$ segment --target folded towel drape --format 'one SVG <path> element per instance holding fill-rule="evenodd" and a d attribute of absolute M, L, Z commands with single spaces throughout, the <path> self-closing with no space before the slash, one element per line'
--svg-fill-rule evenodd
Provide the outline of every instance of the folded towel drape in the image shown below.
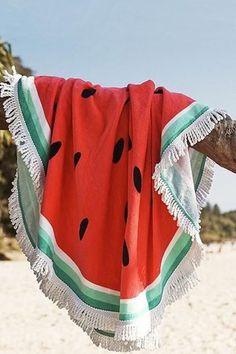
<path fill-rule="evenodd" d="M 94 344 L 113 351 L 125 351 L 145 349 L 155 350 L 160 346 L 158 327 L 163 317 L 166 306 L 178 299 L 199 282 L 196 270 L 204 254 L 204 245 L 200 237 L 200 213 L 206 201 L 213 177 L 214 161 L 191 147 L 211 132 L 217 122 L 225 118 L 225 111 L 211 108 L 181 93 L 171 92 L 165 87 L 156 87 L 152 79 L 136 84 L 129 83 L 126 87 L 105 87 L 77 78 L 68 79 L 50 76 L 24 76 L 6 73 L 5 82 L 0 84 L 0 95 L 5 98 L 4 105 L 6 120 L 17 149 L 17 168 L 9 203 L 9 215 L 16 232 L 16 237 L 33 270 L 42 292 L 60 308 L 66 308 L 71 319 L 88 334 Z"/>

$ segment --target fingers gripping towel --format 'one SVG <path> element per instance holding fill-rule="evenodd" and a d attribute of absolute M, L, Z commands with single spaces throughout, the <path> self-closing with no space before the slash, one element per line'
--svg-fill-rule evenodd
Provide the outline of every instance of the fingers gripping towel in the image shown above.
<path fill-rule="evenodd" d="M 156 87 L 152 79 L 138 84 L 129 84 L 125 87 L 106 87 L 76 78 L 66 78 L 47 76 L 21 76 L 14 71 L 13 75 L 6 73 L 5 82 L 1 84 L 1 97 L 5 98 L 4 105 L 6 120 L 17 149 L 17 168 L 9 203 L 10 219 L 16 231 L 16 237 L 40 285 L 42 292 L 60 308 L 66 308 L 71 319 L 87 333 L 95 345 L 114 351 L 125 351 L 145 349 L 156 350 L 160 345 L 158 331 L 166 306 L 178 299 L 199 282 L 196 269 L 204 255 L 204 245 L 199 235 L 201 210 L 205 204 L 212 181 L 214 162 L 206 156 L 191 147 L 203 139 L 226 114 L 223 110 L 213 109 L 183 94 L 170 92 L 164 87 Z"/>

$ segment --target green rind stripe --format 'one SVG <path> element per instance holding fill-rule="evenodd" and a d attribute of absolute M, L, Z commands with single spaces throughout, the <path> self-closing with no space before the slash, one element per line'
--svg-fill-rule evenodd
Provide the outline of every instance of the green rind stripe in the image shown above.
<path fill-rule="evenodd" d="M 35 248 L 37 241 L 37 233 L 39 222 L 39 204 L 35 192 L 33 182 L 28 169 L 25 163 L 22 158 L 21 154 L 17 149 L 17 168 L 18 172 L 17 181 L 17 192 L 21 213 L 27 236 L 33 248 Z"/>
<path fill-rule="evenodd" d="M 70 278 L 77 281 L 77 285 L 84 294 L 88 294 L 92 298 L 101 302 L 108 304 L 106 307 L 107 310 L 114 310 L 114 305 L 117 312 L 119 309 L 119 296 L 112 294 L 108 294 L 89 288 L 83 284 L 79 278 L 79 276 L 75 273 L 73 269 L 69 267 L 67 263 L 63 262 L 57 255 L 54 251 L 54 249 L 49 236 L 47 234 L 42 228 L 39 228 L 38 235 L 38 248 L 48 256 L 57 265 L 59 269 L 62 269 L 65 274 L 70 274 Z M 21 189 L 23 192 L 23 188 L 20 188 L 19 182 L 19 178 L 17 179 L 18 195 L 19 203 L 21 211 L 23 221 L 26 233 L 31 245 L 35 248 L 35 244 L 34 239 L 28 227 L 28 224 L 25 217 L 24 212 L 26 210 L 26 206 L 24 204 L 24 198 L 21 198 Z M 93 302 L 90 301 L 90 305 L 93 305 Z M 24 183 L 27 183 L 26 179 Z M 104 309 L 104 306 L 100 308 Z M 31 178 L 28 179 L 31 181 Z M 109 304 L 111 305 L 109 308 Z"/>
<path fill-rule="evenodd" d="M 54 257 L 53 261 L 55 261 L 57 265 L 75 281 L 77 285 L 83 293 L 88 295 L 89 297 L 97 299 L 102 302 L 104 302 L 119 306 L 119 301 L 120 299 L 118 295 L 110 294 L 105 293 L 101 291 L 87 287 L 81 280 L 78 274 L 72 268 L 57 255 L 55 249 L 54 251 Z M 48 243 L 50 243 L 52 248 L 54 249 L 54 247 L 50 237 L 47 232 L 40 227 L 39 230 L 40 238 L 42 237 Z M 40 246 L 40 242 L 39 240 L 39 244 Z"/>
<path fill-rule="evenodd" d="M 204 113 L 209 109 L 209 106 L 198 103 L 190 108 L 189 110 L 184 113 L 171 125 L 169 127 L 165 132 L 162 138 L 161 154 L 164 154 L 163 153 L 166 149 L 176 138 L 178 136 L 186 129 L 196 120 Z"/>
<path fill-rule="evenodd" d="M 207 159 L 206 155 L 203 155 L 201 165 L 199 171 L 198 177 L 196 181 L 195 188 L 195 190 L 197 190 L 199 186 L 203 175 L 204 169 L 206 162 L 206 157 Z"/>
<path fill-rule="evenodd" d="M 174 164 L 171 168 L 172 172 L 172 182 L 175 181 L 174 183 L 170 184 L 168 178 L 169 174 L 168 170 L 164 171 L 160 173 L 160 178 L 165 184 L 170 192 L 172 196 L 187 219 L 194 225 L 196 230 L 200 227 L 196 227 L 198 220 L 198 213 L 190 215 L 184 206 L 185 204 L 181 203 L 178 197 L 179 190 L 178 190 L 181 185 L 178 179 L 181 181 L 182 179 L 177 167 L 176 169 Z M 199 186 L 201 182 L 203 174 L 206 161 L 206 156 L 194 150 L 191 155 L 190 160 L 193 178 L 194 187 L 194 191 L 190 194 L 188 198 L 191 199 L 195 197 L 194 195 Z M 174 190 L 173 184 L 176 186 Z M 187 196 L 187 192 L 186 193 Z"/>
<path fill-rule="evenodd" d="M 169 269 L 168 272 L 164 278 L 163 276 L 162 285 L 162 289 L 161 294 L 158 298 L 153 298 L 149 303 L 149 309 L 151 310 L 157 306 L 160 302 L 163 294 L 164 288 L 169 278 L 177 267 L 178 265 L 186 255 L 188 252 L 190 248 L 192 243 L 190 239 L 189 239 L 185 246 L 182 250 L 178 257 L 177 257 L 175 261 Z M 136 314 L 120 315 L 119 319 L 122 320 L 132 320 L 145 313 L 147 311 L 143 311 L 143 312 Z M 114 337 L 114 331 L 110 331 L 110 332 L 102 330 L 97 329 L 95 328 L 96 331 L 100 334 L 110 337 Z"/>
<path fill-rule="evenodd" d="M 177 197 L 176 196 L 174 192 L 168 183 L 168 182 L 164 176 L 160 173 L 160 179 L 162 179 L 168 187 L 169 191 L 170 189 L 171 194 L 175 200 L 181 210 L 184 214 L 191 222 L 195 227 L 197 229 L 196 225 L 195 224 L 195 223 L 191 217 L 186 211 L 183 207 L 179 202 Z"/>
<path fill-rule="evenodd" d="M 111 311 L 116 312 L 120 311 L 119 310 L 119 306 L 111 305 L 113 304 L 104 303 L 96 299 L 91 298 L 83 293 L 79 288 L 72 278 L 60 268 L 56 262 L 54 249 L 53 248 L 52 244 L 48 243 L 49 242 L 44 239 L 40 238 L 40 250 L 45 253 L 48 257 L 52 259 L 53 263 L 53 268 L 55 273 L 64 283 L 68 285 L 71 290 L 73 290 L 76 295 L 85 303 L 93 307 L 94 308 Z"/>
<path fill-rule="evenodd" d="M 70 287 L 80 299 L 89 305 L 99 309 L 111 311 L 119 312 L 119 298 L 112 294 L 106 294 L 90 288 L 86 287 L 81 281 L 78 276 L 66 263 L 61 260 L 55 252 L 53 245 L 50 239 L 44 230 L 43 231 L 41 227 L 39 230 L 39 241 L 38 248 L 48 256 L 53 262 L 53 267 L 58 277 Z"/>
<path fill-rule="evenodd" d="M 189 235 L 183 232 L 178 237 L 164 260 L 161 265 L 161 273 L 158 278 L 156 282 L 154 282 L 152 287 L 148 288 L 145 293 L 146 301 L 141 309 L 141 305 L 140 302 L 135 304 L 131 302 L 121 302 L 120 312 L 125 314 L 126 313 L 137 312 L 137 307 L 140 312 L 140 308 L 143 312 L 144 309 L 148 310 L 149 308 L 148 304 L 156 298 L 161 296 L 162 292 L 163 278 L 160 280 L 160 276 L 167 274 L 176 260 L 176 259 L 186 245 L 189 240 Z"/>
<path fill-rule="evenodd" d="M 59 278 L 69 286 L 76 294 L 83 301 L 91 306 L 99 309 L 118 312 L 121 311 L 121 307 L 119 304 L 119 297 L 115 295 L 102 293 L 87 287 L 83 284 L 76 273 L 69 266 L 69 265 L 62 261 L 55 252 L 49 236 L 47 235 L 45 231 L 40 228 L 38 234 L 38 248 L 44 253 L 53 261 L 53 265 L 55 272 Z M 158 303 L 161 299 L 160 295 L 162 294 L 163 290 L 160 289 L 160 283 L 156 287 L 147 291 L 147 300 L 151 303 L 147 306 L 155 306 L 152 304 Z M 176 245 L 172 249 L 165 262 L 163 266 L 164 270 L 167 266 L 166 265 L 169 261 L 170 257 L 172 257 L 176 252 L 175 248 L 180 240 L 177 240 Z M 129 314 L 121 313 L 121 319 L 125 319 L 129 318 L 133 316 L 137 316 L 137 314 Z M 32 239 L 27 228 L 25 218 L 23 217 L 26 228 L 27 234 L 32 244 Z M 154 295 L 159 287 L 159 297 L 153 300 L 153 295 Z M 162 281 L 162 287 L 167 280 L 166 276 L 164 276 L 165 281 Z M 179 257 L 178 255 L 172 264 L 174 264 Z M 171 266 L 166 274 L 170 273 Z M 181 237 L 185 237 L 184 236 L 183 232 Z M 22 213 L 24 216 L 23 211 L 24 209 L 22 209 Z M 85 294 L 89 295 L 91 296 L 86 296 Z M 133 305 L 131 303 L 129 307 Z M 178 261 L 180 262 L 182 258 Z M 164 274 L 163 270 L 162 274 Z"/>
<path fill-rule="evenodd" d="M 199 153 L 195 150 L 191 149 L 190 158 L 191 169 L 193 172 L 193 179 L 194 187 L 195 187 L 197 179 L 198 179 L 198 173 L 194 173 L 194 172 L 198 172 L 199 167 L 201 164 L 201 162 L 198 155 Z"/>
<path fill-rule="evenodd" d="M 21 210 L 21 214 L 24 225 L 25 230 L 27 234 L 27 236 L 30 242 L 33 247 L 34 248 L 35 248 L 35 244 L 32 236 L 31 235 L 27 226 L 27 224 L 23 211 L 24 210 L 23 207 L 21 199 L 21 196 L 19 184 L 19 178 L 18 176 L 17 181 L 18 198 L 20 208 Z"/>
<path fill-rule="evenodd" d="M 35 99 L 32 93 L 31 94 L 32 89 L 32 85 L 34 85 L 34 81 L 28 82 L 30 81 L 24 78 L 24 82 L 23 80 L 22 83 L 25 99 L 27 100 L 28 107 L 31 114 L 31 117 L 34 122 L 35 127 L 37 131 L 38 136 L 45 152 L 47 155 L 49 144 L 44 134 L 44 132 L 41 126 L 41 121 L 37 112 L 34 102 Z"/>
<path fill-rule="evenodd" d="M 95 331 L 99 333 L 100 334 L 110 337 L 114 337 L 114 335 L 115 333 L 111 331 L 108 332 L 108 331 L 101 330 L 97 328 L 95 328 Z"/>
<path fill-rule="evenodd" d="M 35 125 L 35 121 L 39 121 L 36 117 L 33 121 L 34 114 L 36 114 L 33 110 L 31 111 L 32 107 L 30 107 L 29 100 L 27 96 L 27 92 L 24 92 L 24 88 L 23 86 L 22 79 L 19 79 L 17 84 L 18 94 L 18 98 L 23 117 L 29 133 L 37 150 L 38 154 L 42 161 L 45 170 L 46 170 L 48 159 L 47 146 L 43 145 L 42 140 L 41 142 L 42 132 L 39 131 L 39 127 Z"/>
<path fill-rule="evenodd" d="M 177 267 L 186 255 L 191 247 L 192 243 L 191 239 L 189 237 L 188 240 L 184 247 L 177 257 L 176 257 L 174 261 L 167 271 L 163 278 L 162 283 L 162 290 L 159 299 L 155 298 L 152 299 L 149 303 L 149 309 L 153 309 L 155 307 L 160 303 L 165 286 L 170 277 L 173 273 Z"/>
<path fill-rule="evenodd" d="M 41 228 L 39 230 L 39 241 L 38 248 L 47 255 L 62 272 L 58 272 L 58 276 L 66 283 L 70 286 L 67 282 L 67 279 L 74 279 L 72 281 L 76 286 L 75 290 L 73 287 L 73 289 L 77 295 L 81 298 L 81 294 L 85 295 L 85 294 L 89 295 L 87 298 L 87 303 L 92 306 L 105 310 L 109 310 L 114 311 L 121 312 L 124 307 L 124 303 L 119 305 L 119 297 L 112 294 L 106 294 L 90 288 L 86 287 L 81 281 L 78 276 L 74 271 L 68 264 L 61 260 L 55 252 L 54 248 L 49 235 Z M 177 257 L 174 257 L 176 251 L 176 247 L 181 248 L 180 246 L 181 242 L 186 248 L 186 241 L 187 241 L 187 244 L 191 245 L 191 240 L 183 233 L 181 239 L 178 239 L 175 245 L 168 256 L 163 266 L 162 274 L 166 274 L 164 269 L 167 268 L 169 273 L 170 269 L 179 257 L 179 253 Z M 154 289 L 150 289 L 147 293 L 149 299 L 153 300 L 153 294 L 157 293 L 157 287 L 160 287 L 159 283 Z M 47 252 L 47 248 L 41 246 L 42 240 L 44 245 L 46 244 L 49 245 L 49 253 Z M 125 319 L 128 315 L 120 313 L 121 318 L 122 320 L 125 315 Z M 66 273 L 68 278 L 62 277 Z M 133 305 L 128 303 L 128 308 Z M 91 304 L 91 298 L 95 300 Z M 163 289 L 158 292 L 162 294 Z M 187 238 L 185 242 L 184 238 Z M 167 264 L 170 263 L 170 266 Z"/>
<path fill-rule="evenodd" d="M 193 150 L 190 158 L 191 168 L 193 172 L 194 188 L 196 192 L 201 182 L 203 175 L 203 174 L 205 167 L 207 156 L 195 150 Z"/>
<path fill-rule="evenodd" d="M 183 247 L 180 252 L 176 257 L 175 252 L 176 243 L 173 247 L 164 264 L 161 274 L 161 279 L 155 287 L 147 291 L 146 294 L 147 304 L 148 308 L 144 308 L 140 311 L 131 313 L 129 310 L 130 304 L 129 303 L 125 304 L 121 304 L 119 320 L 129 320 L 134 319 L 142 315 L 149 310 L 151 310 L 157 306 L 158 306 L 161 301 L 165 286 L 168 280 L 179 264 L 186 255 L 192 245 L 192 241 L 189 237 L 185 238 L 187 234 L 182 233 L 180 239 L 176 242 L 183 243 Z M 173 258 L 171 263 L 170 260 L 171 256 Z M 181 246 L 179 244 L 177 247 Z M 183 239 L 186 238 L 186 241 Z"/>
<path fill-rule="evenodd" d="M 53 261 L 59 270 L 57 274 L 65 283 L 71 287 L 70 283 L 68 283 L 68 279 L 71 279 L 73 287 L 72 289 L 82 300 L 86 293 L 91 296 L 84 297 L 88 300 L 85 302 L 90 305 L 104 310 L 119 311 L 121 312 L 121 305 L 119 309 L 119 297 L 109 294 L 105 294 L 89 288 L 85 286 L 81 282 L 76 273 L 56 255 L 52 244 L 49 236 L 41 229 L 39 232 L 39 247 L 41 251 L 48 255 Z M 147 291 L 147 294 L 153 303 L 152 294 L 158 291 L 156 287 L 155 289 Z M 167 269 L 169 274 L 171 268 L 176 263 L 176 259 L 179 259 L 179 254 L 174 260 L 171 267 Z M 121 319 L 128 318 L 126 317 L 131 315 L 127 314 L 121 314 Z M 187 243 L 190 247 L 192 241 L 187 237 Z M 45 241 L 49 248 L 49 253 L 47 247 L 42 247 L 41 242 L 45 246 Z M 168 259 L 174 255 L 175 252 L 173 248 L 171 251 L 173 254 L 168 257 Z M 112 306 L 112 302 L 115 299 L 117 303 Z M 110 304 L 106 303 L 108 298 L 111 303 Z M 162 294 L 163 289 L 158 292 Z M 167 262 L 166 260 L 164 267 L 166 267 Z M 91 302 L 91 297 L 95 301 Z M 67 278 L 63 277 L 66 273 Z M 183 239 L 178 242 L 183 242 Z M 80 297 L 82 293 L 84 296 Z M 186 242 L 184 246 L 186 248 Z M 94 298 L 96 294 L 97 298 Z M 133 315 L 137 317 L 137 314 Z M 159 297 L 160 302 L 161 297 Z M 105 301 L 100 301 L 103 299 Z M 164 274 L 164 271 L 161 273 Z"/>
<path fill-rule="evenodd" d="M 75 282 L 74 271 L 65 263 L 57 256 L 51 244 L 51 249 L 47 241 L 46 243 L 44 239 L 40 239 L 40 244 L 42 247 L 41 251 L 48 255 L 48 257 L 54 261 L 54 265 L 55 273 L 85 302 L 94 307 L 117 312 L 119 311 L 119 307 L 118 303 L 114 304 L 117 306 L 113 306 L 114 299 L 117 303 L 117 297 L 111 293 L 110 295 L 102 293 L 100 294 L 107 296 L 111 299 L 112 296 L 113 299 L 109 305 L 105 302 L 99 301 L 93 298 L 96 291 L 90 288 L 88 290 L 92 290 L 91 297 L 83 295 L 84 294 Z M 158 288 L 154 288 L 147 291 L 147 298 L 149 302 L 149 307 L 155 305 L 161 297 L 157 298 L 153 297 L 154 291 Z M 179 255 L 175 257 L 175 262 L 173 262 L 173 268 L 174 270 L 181 260 L 182 260 L 186 253 L 182 251 Z M 163 277 L 162 284 L 162 293 L 164 289 L 165 284 L 169 277 L 171 273 L 171 267 Z M 29 230 L 27 228 L 27 224 L 26 220 L 22 214 L 28 237 L 32 244 L 32 239 L 30 236 Z M 68 271 L 73 272 L 73 280 L 68 273 Z M 121 314 L 121 316 L 125 316 L 126 320 L 130 314 Z M 87 287 L 83 285 L 83 290 L 87 292 Z M 21 209 L 23 214 L 24 207 L 20 204 Z M 176 253 L 173 246 L 172 252 Z M 20 191 L 20 187 L 18 183 L 18 191 Z M 132 315 L 136 317 L 138 315 L 134 313 Z M 189 243 L 191 247 L 191 239 Z M 176 261 L 178 264 L 175 265 Z"/>

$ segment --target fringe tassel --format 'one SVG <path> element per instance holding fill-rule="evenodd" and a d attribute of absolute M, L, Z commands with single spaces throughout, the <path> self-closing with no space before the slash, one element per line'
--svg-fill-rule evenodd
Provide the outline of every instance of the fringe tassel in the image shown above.
<path fill-rule="evenodd" d="M 212 183 L 214 174 L 214 170 L 215 162 L 209 158 L 207 156 L 206 160 L 202 178 L 200 183 L 196 191 L 196 197 L 199 210 L 199 214 L 200 213 L 202 209 L 206 204 L 207 197 L 209 193 Z"/>
<path fill-rule="evenodd" d="M 122 340 L 115 340 L 111 337 L 102 335 L 95 330 L 91 333 L 91 339 L 94 344 L 99 347 L 99 346 L 108 350 L 111 351 L 121 352 L 136 351 L 143 349 L 153 351 L 157 349 L 161 348 L 160 338 L 159 337 L 157 330 L 155 329 L 156 330 L 152 332 L 143 338 L 138 338 L 138 339 L 134 341 Z"/>
<path fill-rule="evenodd" d="M 8 200 L 9 212 L 10 219 L 16 231 L 16 238 L 32 269 L 36 277 L 39 287 L 46 297 L 47 297 L 60 308 L 65 308 L 68 312 L 70 319 L 84 331 L 91 339 L 94 344 L 113 351 L 125 351 L 145 349 L 154 350 L 160 348 L 160 344 L 157 330 L 162 318 L 166 307 L 187 293 L 192 288 L 198 284 L 199 280 L 195 272 L 196 267 L 198 267 L 204 255 L 204 245 L 194 240 L 189 251 L 172 274 L 166 283 L 161 301 L 155 308 L 149 311 L 147 315 L 149 319 L 146 326 L 140 330 L 140 319 L 136 321 L 123 321 L 119 320 L 119 313 L 115 313 L 108 311 L 99 310 L 90 306 L 85 303 L 63 282 L 57 277 L 53 267 L 53 262 L 42 252 L 36 247 L 34 248 L 27 236 L 22 217 L 18 196 L 17 184 L 18 172 L 17 170 L 13 183 L 12 193 Z M 14 92 L 15 84 L 19 77 L 15 74 L 14 76 L 7 76 L 8 84 L 4 83 L 0 83 L 0 93 L 1 97 L 9 97 L 4 105 L 6 115 L 10 130 L 28 168 L 40 199 L 43 186 L 43 180 L 33 145 L 28 138 L 27 131 L 24 127 L 20 109 L 18 106 L 17 96 Z M 176 216 L 182 215 L 177 208 L 172 200 L 170 195 L 163 185 L 163 192 L 168 203 Z M 204 193 L 208 187 L 208 181 L 205 177 L 205 182 L 199 190 L 198 195 L 199 205 L 204 197 Z M 114 331 L 114 337 L 109 337 L 98 333 L 95 329 Z M 183 227 L 187 227 L 186 223 L 183 219 L 182 223 Z M 176 150 L 172 153 L 176 156 Z"/>
<path fill-rule="evenodd" d="M 161 177 L 161 171 L 171 166 L 186 154 L 188 147 L 194 145 L 205 138 L 214 128 L 216 123 L 227 117 L 226 111 L 222 110 L 215 110 L 211 109 L 203 114 L 180 135 L 175 139 L 163 153 L 161 157 L 161 161 L 156 165 L 152 177 L 154 181 L 154 188 L 161 196 L 162 200 L 167 206 L 170 213 L 177 222 L 178 226 L 182 227 L 184 231 L 190 235 L 193 241 L 196 238 L 201 244 L 202 242 L 199 235 L 200 231 L 200 215 L 201 209 L 205 206 L 207 197 L 209 193 L 211 186 L 214 173 L 214 168 L 215 162 L 207 157 L 203 174 L 200 185 L 198 187 L 196 194 L 197 203 L 199 214 L 197 225 L 193 224 L 186 216 L 175 199 L 171 191 L 168 186 Z"/>
<path fill-rule="evenodd" d="M 12 75 L 6 71 L 4 76 L 5 82 L 0 82 L 0 97 L 7 98 L 3 103 L 3 106 L 8 127 L 18 151 L 20 152 L 23 160 L 28 168 L 31 177 L 33 182 L 35 191 L 40 204 L 41 204 L 42 200 L 42 187 L 44 184 L 45 176 L 44 169 L 41 162 L 37 156 L 36 149 L 28 133 L 26 128 L 24 128 L 24 122 L 18 100 L 17 89 L 17 84 L 18 80 L 23 76 L 16 73 L 14 66 L 13 69 L 13 75 Z"/>
<path fill-rule="evenodd" d="M 184 213 L 175 199 L 171 191 L 168 186 L 161 178 L 160 170 L 160 166 L 156 165 L 154 174 L 153 175 L 153 179 L 155 179 L 154 185 L 154 189 L 156 190 L 158 194 L 161 194 L 161 198 L 162 200 L 166 205 L 168 210 L 173 217 L 174 220 L 178 219 L 177 220 L 178 226 L 182 227 L 184 231 L 190 235 L 193 241 L 195 237 L 197 237 L 200 231 L 200 227 L 193 224 L 190 219 L 188 219 Z"/>
<path fill-rule="evenodd" d="M 173 141 L 163 153 L 161 159 L 161 163 L 160 161 L 161 168 L 166 168 L 171 166 L 182 156 L 184 156 L 189 145 L 192 146 L 204 139 L 214 128 L 217 123 L 227 117 L 227 114 L 225 110 L 215 109 L 210 109 L 204 113 L 196 120 L 181 134 Z"/>
<path fill-rule="evenodd" d="M 172 274 L 168 280 L 164 288 L 162 298 L 160 303 L 154 309 L 150 310 L 148 316 L 150 316 L 149 322 L 150 326 L 145 328 L 139 323 L 132 321 L 132 323 L 129 321 L 120 321 L 117 326 L 114 339 L 130 340 L 134 340 L 140 336 L 139 329 L 140 331 L 140 325 L 143 331 L 142 337 L 146 335 L 151 332 L 155 331 L 156 327 L 160 324 L 163 317 L 166 306 L 171 304 L 182 297 L 184 295 L 191 289 L 197 285 L 200 281 L 196 272 L 196 269 L 200 264 L 202 260 L 205 256 L 205 245 L 200 243 L 196 240 L 194 240 L 189 251 Z M 141 322 L 142 319 L 138 320 Z"/>

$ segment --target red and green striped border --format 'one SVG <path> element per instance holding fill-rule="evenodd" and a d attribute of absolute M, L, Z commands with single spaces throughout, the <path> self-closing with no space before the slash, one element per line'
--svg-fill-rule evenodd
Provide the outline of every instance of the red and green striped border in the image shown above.
<path fill-rule="evenodd" d="M 52 261 L 54 272 L 83 302 L 96 309 L 119 313 L 119 320 L 125 320 L 136 319 L 159 305 L 162 298 L 164 289 L 167 282 L 175 270 L 187 254 L 192 244 L 191 238 L 179 228 L 163 258 L 161 274 L 139 297 L 126 300 L 120 299 L 119 292 L 93 284 L 83 277 L 79 269 L 69 257 L 60 249 L 56 243 L 52 227 L 44 215 L 40 214 L 38 202 L 34 190 L 33 182 L 29 172 L 19 154 L 18 155 L 19 174 L 17 182 L 17 189 L 20 208 L 27 238 L 34 248 L 37 247 Z M 37 153 L 45 169 L 47 165 L 50 130 L 47 124 L 46 119 L 43 115 L 42 106 L 39 110 L 39 98 L 32 78 L 22 77 L 17 84 L 18 101 L 23 119 L 22 123 L 36 148 Z M 196 179 L 196 185 L 200 183 L 205 163 L 202 158 L 202 167 Z M 32 204 L 29 209 L 26 204 L 30 198 Z M 200 163 L 196 155 L 195 157 L 195 163 Z M 181 130 L 178 123 L 178 129 Z"/>
<path fill-rule="evenodd" d="M 163 154 L 166 149 L 173 143 L 175 139 L 181 135 L 187 128 L 203 114 L 207 111 L 209 110 L 209 106 L 206 105 L 195 101 L 187 107 L 181 111 L 174 117 L 170 120 L 168 124 L 163 128 L 161 140 L 161 154 Z"/>
<path fill-rule="evenodd" d="M 82 275 L 79 269 L 74 263 L 57 245 L 51 224 L 49 222 L 44 215 L 40 214 L 39 219 L 39 228 L 36 219 L 35 226 L 35 230 L 37 234 L 37 239 L 32 228 L 32 215 L 36 214 L 38 210 L 38 204 L 32 205 L 26 214 L 27 206 L 24 204 L 28 202 L 26 193 L 29 193 L 29 189 L 34 194 L 31 177 L 29 175 L 27 180 L 25 174 L 21 184 L 21 175 L 19 172 L 18 183 L 18 198 L 25 230 L 28 238 L 34 248 L 37 247 L 53 262 L 53 268 L 57 276 L 72 289 L 75 294 L 84 302 L 90 306 L 102 310 L 119 312 L 121 321 L 135 318 L 152 309 L 160 303 L 165 285 L 169 278 L 183 258 L 184 258 L 192 244 L 191 240 L 188 235 L 179 229 L 175 236 L 175 242 L 171 247 L 166 250 L 165 260 L 162 266 L 161 277 L 148 287 L 149 289 L 144 292 L 140 298 L 131 299 L 127 301 L 120 299 L 119 293 L 112 289 L 100 288 L 103 290 L 97 290 L 98 286 L 87 281 Z M 31 200 L 35 200 L 34 195 L 32 195 Z M 25 162 L 21 161 L 22 165 Z"/>

